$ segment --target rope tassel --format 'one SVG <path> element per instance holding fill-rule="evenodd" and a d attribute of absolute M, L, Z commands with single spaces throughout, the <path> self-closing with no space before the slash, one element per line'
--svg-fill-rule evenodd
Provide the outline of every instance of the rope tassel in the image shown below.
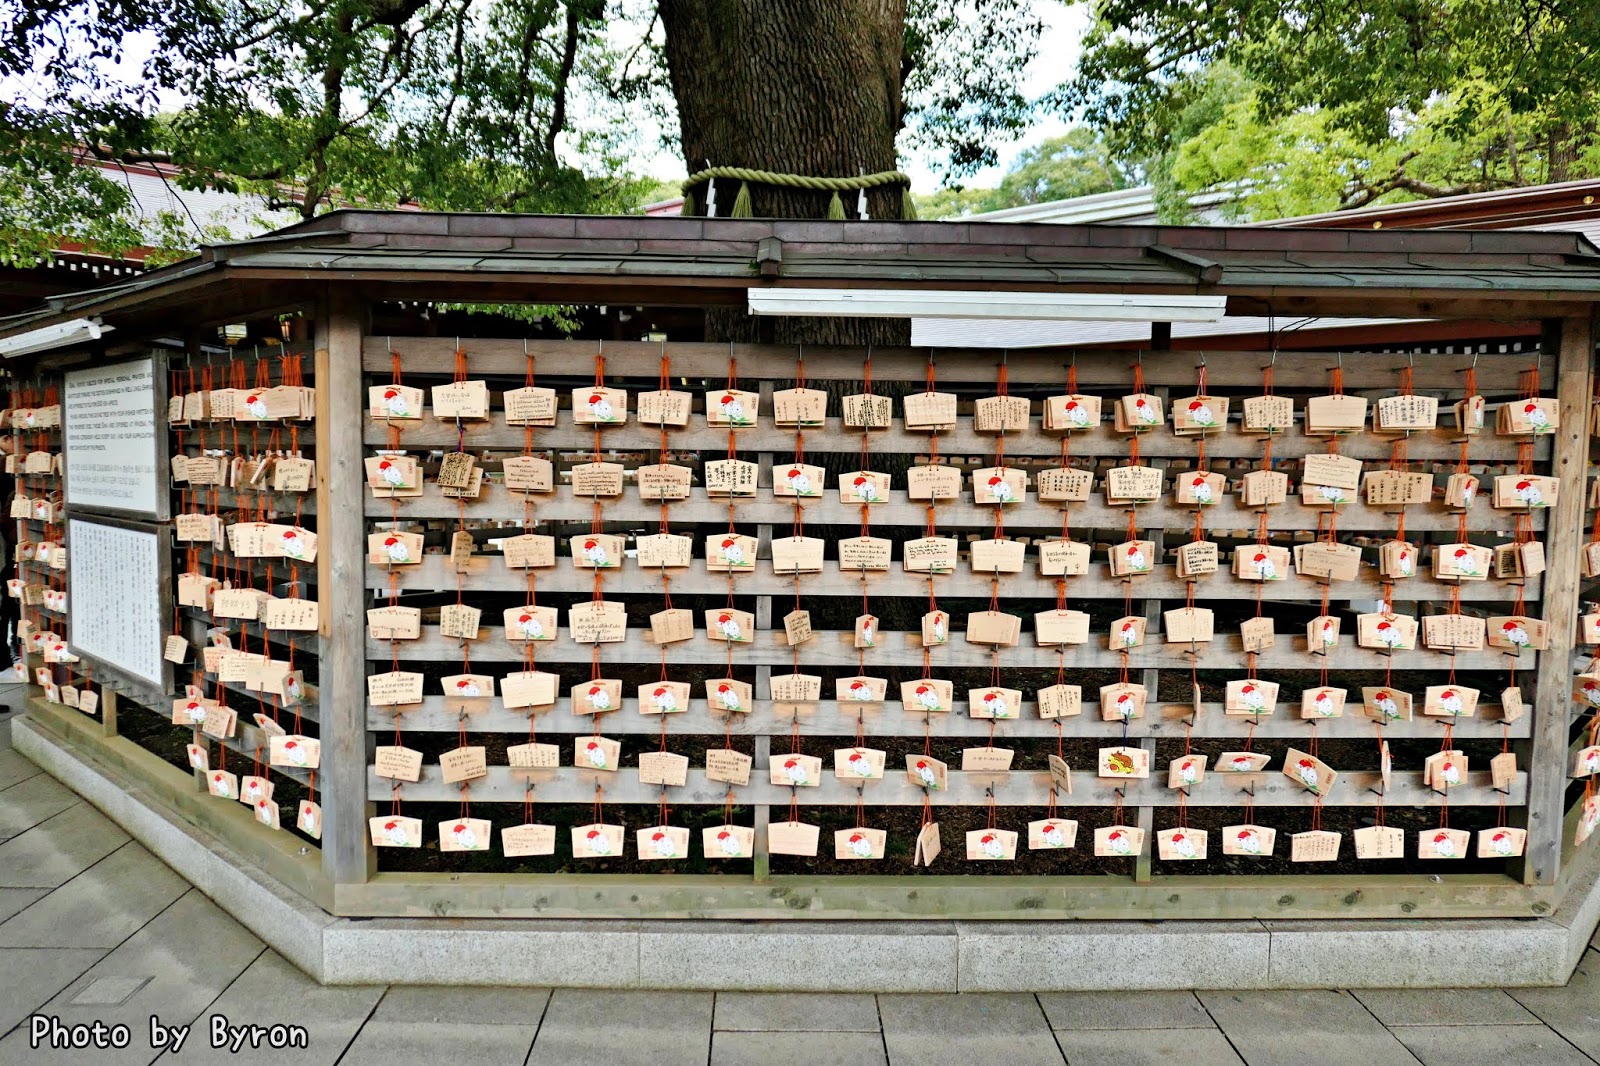
<path fill-rule="evenodd" d="M 900 171 L 886 171 L 849 177 L 818 177 L 737 167 L 711 167 L 688 177 L 681 185 L 684 198 L 682 214 L 686 216 L 703 212 L 708 217 L 715 217 L 716 196 L 714 183 L 716 179 L 734 180 L 741 183 L 729 217 L 753 218 L 749 187 L 751 182 L 774 187 L 806 189 L 831 192 L 826 218 L 844 221 L 847 217 L 840 193 L 845 192 L 863 194 L 868 190 L 887 185 L 898 185 L 901 190 L 901 219 L 914 220 L 917 216 L 908 176 Z M 698 202 L 694 191 L 702 184 L 706 186 L 703 206 Z"/>

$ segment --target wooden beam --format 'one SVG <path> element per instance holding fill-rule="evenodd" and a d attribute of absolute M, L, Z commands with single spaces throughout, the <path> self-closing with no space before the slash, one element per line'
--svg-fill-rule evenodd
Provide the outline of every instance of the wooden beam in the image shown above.
<path fill-rule="evenodd" d="M 787 733 L 794 718 L 803 736 L 853 736 L 861 709 L 826 699 L 804 707 L 798 715 L 778 714 L 775 703 L 758 695 L 747 714 L 728 715 L 711 710 L 699 692 L 683 711 L 669 716 L 668 730 L 679 735 L 711 735 L 729 732 L 737 736 Z M 926 729 L 936 737 L 989 737 L 990 721 L 970 718 L 964 692 L 958 692 L 950 713 L 932 715 L 904 709 L 893 686 L 890 701 L 864 712 L 870 735 L 922 737 Z M 1039 718 L 1033 700 L 1023 700 L 1020 718 L 996 723 L 995 739 L 1055 738 L 1059 722 L 1062 737 L 1120 739 L 1125 723 L 1103 720 L 1091 687 L 1081 714 L 1057 720 Z M 1222 703 L 1203 703 L 1195 723 L 1196 737 L 1205 740 L 1255 738 L 1306 740 L 1308 722 L 1298 717 L 1298 706 L 1282 706 L 1276 715 L 1254 718 L 1226 715 Z M 1182 738 L 1193 704 L 1151 702 L 1145 715 L 1126 723 L 1128 737 Z M 443 695 L 427 695 L 421 703 L 400 708 L 402 729 L 409 732 L 456 732 L 462 724 Z M 633 695 L 626 690 L 621 705 L 598 724 L 604 734 L 653 735 L 660 731 L 659 716 L 642 714 Z M 489 707 L 468 712 L 466 729 L 480 733 L 526 733 L 529 715 L 522 709 L 509 710 L 492 701 Z M 1485 716 L 1452 721 L 1455 739 L 1501 740 L 1503 728 L 1514 740 L 1529 736 L 1532 727 L 1528 715 L 1511 724 Z M 537 710 L 537 730 L 557 734 L 580 734 L 594 729 L 594 719 L 572 714 L 570 697 L 562 696 L 555 705 Z M 1320 739 L 1371 739 L 1375 722 L 1353 707 L 1346 715 L 1316 722 Z M 1409 721 L 1384 722 L 1384 736 L 1389 739 L 1437 739 L 1441 720 L 1418 716 Z M 367 712 L 368 728 L 376 732 L 393 731 L 392 708 L 370 707 Z"/>
<path fill-rule="evenodd" d="M 1558 327 L 1556 394 L 1560 404 L 1560 424 L 1555 436 L 1550 475 L 1560 479 L 1561 489 L 1544 538 L 1548 570 L 1540 613 L 1550 624 L 1550 648 L 1541 655 L 1536 681 L 1535 722 L 1528 767 L 1532 775 L 1528 807 L 1524 878 L 1529 884 L 1552 885 L 1559 876 L 1568 769 L 1566 756 L 1572 667 L 1580 593 L 1580 562 L 1585 538 L 1584 523 L 1589 451 L 1589 429 L 1595 337 L 1592 317 L 1562 319 Z"/>
<path fill-rule="evenodd" d="M 344 287 L 332 286 L 317 319 L 315 364 L 318 533 L 319 662 L 322 757 L 323 860 L 326 876 L 335 883 L 363 883 L 376 868 L 368 837 L 365 780 L 369 743 L 365 720 L 364 587 L 365 525 L 362 513 L 348 503 L 366 492 L 361 433 L 365 396 L 361 375 L 354 369 L 359 364 L 365 310 Z"/>
<path fill-rule="evenodd" d="M 1589 314 L 1593 302 L 1571 292 L 1521 291 L 1502 299 L 1460 290 L 1436 290 L 1414 297 L 1382 296 L 1359 287 L 1343 290 L 1276 287 L 1272 286 L 1250 287 L 1237 286 L 1229 288 L 1228 316 L 1275 316 L 1282 318 L 1314 317 L 1333 320 L 1344 318 L 1443 319 L 1486 319 L 1512 322 L 1551 317 L 1577 317 Z"/>
<path fill-rule="evenodd" d="M 369 498 L 364 505 L 368 516 L 373 521 L 455 519 L 461 501 L 444 497 L 437 485 L 429 482 L 421 496 L 393 500 Z M 468 504 L 468 519 L 520 523 L 529 514 L 526 499 L 487 480 L 481 498 Z M 591 522 L 595 500 L 574 496 L 563 485 L 557 492 L 532 496 L 533 516 L 537 522 Z M 1125 525 L 1127 506 L 1109 505 L 1098 492 L 1088 500 L 1070 504 L 1070 523 L 1086 541 L 1094 538 L 1086 531 L 1119 529 Z M 1224 538 L 1233 530 L 1246 530 L 1253 539 L 1260 520 L 1260 511 L 1242 506 L 1236 495 L 1225 495 L 1203 512 L 1203 527 Z M 967 494 L 963 499 L 938 503 L 939 527 L 945 536 L 956 530 L 993 530 L 996 507 L 973 503 Z M 757 496 L 737 500 L 739 524 L 779 524 L 793 520 L 794 500 L 762 490 Z M 891 489 L 884 501 L 872 506 L 873 523 L 879 527 L 921 525 L 926 517 L 927 502 L 911 500 L 903 489 Z M 709 496 L 698 486 L 684 500 L 673 503 L 670 520 L 678 526 L 727 520 L 727 499 Z M 1313 531 L 1326 510 L 1302 504 L 1298 495 L 1265 511 L 1269 531 Z M 1396 526 L 1397 512 L 1354 501 L 1337 509 L 1339 530 L 1386 532 Z M 1007 524 L 1015 536 L 1043 528 L 1059 533 L 1062 505 L 1038 502 L 1030 492 L 1016 517 L 1008 509 Z M 660 503 L 644 500 L 625 488 L 624 496 L 602 501 L 602 522 L 648 524 L 659 519 Z M 1142 527 L 1190 531 L 1194 525 L 1194 508 L 1167 499 L 1140 505 L 1138 519 Z M 859 524 L 859 506 L 841 502 L 831 488 L 826 496 L 803 502 L 807 526 Z M 1487 490 L 1468 507 L 1469 528 L 1484 532 L 1503 530 L 1508 539 L 1516 524 L 1515 514 L 1494 508 Z M 1413 506 L 1405 510 L 1407 531 L 1449 531 L 1458 528 L 1460 513 L 1440 506 Z M 1536 530 L 1544 526 L 1543 510 L 1529 514 Z"/>
<path fill-rule="evenodd" d="M 527 436 L 524 426 L 507 426 L 503 409 L 496 408 L 489 418 L 461 423 L 431 417 L 396 422 L 405 449 L 455 449 L 458 431 L 467 450 L 489 449 L 522 453 Z M 594 427 L 574 425 L 570 406 L 559 411 L 556 426 L 534 430 L 534 451 L 593 452 Z M 1042 431 L 1037 401 L 1029 431 L 1007 435 L 1006 457 L 1049 459 L 1059 455 L 1060 435 Z M 769 408 L 765 408 L 756 426 L 739 431 L 741 449 L 793 455 L 793 429 L 773 426 Z M 859 449 L 860 437 L 836 416 L 807 431 L 806 453 L 846 453 Z M 994 435 L 977 433 L 967 417 L 958 425 L 940 433 L 941 454 L 949 458 L 993 453 Z M 1461 435 L 1443 428 L 1433 431 L 1413 431 L 1408 440 L 1409 460 L 1455 460 Z M 606 451 L 651 451 L 659 448 L 659 429 L 631 422 L 603 430 L 602 445 Z M 1208 435 L 1206 452 L 1211 459 L 1260 458 L 1264 438 L 1237 432 L 1236 428 Z M 931 434 L 907 430 L 898 418 L 891 427 L 871 432 L 872 449 L 885 453 L 925 454 Z M 1126 448 L 1127 437 L 1112 430 L 1109 411 L 1101 427 L 1072 434 L 1071 447 L 1076 454 L 1106 457 Z M 670 447 L 678 451 L 712 451 L 725 447 L 727 429 L 707 426 L 699 414 L 690 426 L 674 430 Z M 1150 459 L 1194 457 L 1196 441 L 1160 431 L 1141 436 L 1141 455 Z M 1364 460 L 1388 460 L 1394 438 L 1364 432 L 1341 440 L 1341 455 Z M 1294 431 L 1278 434 L 1272 443 L 1275 460 L 1293 459 L 1326 450 L 1328 440 Z M 1472 442 L 1474 462 L 1516 460 L 1518 440 L 1483 433 Z M 389 428 L 385 421 L 372 418 L 364 431 L 365 442 L 372 448 L 388 448 Z M 1539 452 L 1548 452 L 1547 442 L 1536 442 Z M 1212 375 L 1213 386 L 1229 383 Z M 1490 422 L 1499 406 L 1490 404 Z M 1445 384 L 1432 390 L 1445 393 Z"/>
<path fill-rule="evenodd" d="M 985 876 L 918 873 L 914 876 L 778 876 L 760 883 L 732 875 L 481 874 L 483 873 L 383 873 L 364 886 L 336 886 L 334 913 L 349 916 L 428 918 L 546 919 L 851 920 L 949 919 L 1023 921 L 1110 920 L 1422 919 L 1545 916 L 1555 907 L 1554 887 L 1527 888 L 1500 874 L 1363 875 L 1357 892 L 1349 875 L 1175 875 L 1144 885 L 1109 876 Z"/>
<path fill-rule="evenodd" d="M 1330 653 L 1327 664 L 1330 670 L 1449 670 L 1503 670 L 1507 662 L 1499 649 L 1464 650 L 1453 656 L 1424 649 L 1388 653 L 1356 647 L 1348 639 Z M 701 630 L 694 638 L 662 647 L 650 641 L 647 630 L 633 629 L 623 641 L 599 645 L 604 658 L 609 661 L 726 664 L 730 650 L 725 642 L 708 639 Z M 400 642 L 397 650 L 387 641 L 367 641 L 367 658 L 387 662 L 395 649 L 402 662 L 460 660 L 460 640 L 440 637 L 437 626 L 424 625 L 420 639 Z M 851 631 L 820 631 L 804 646 L 803 669 L 822 667 L 854 668 L 859 660 Z M 919 632 L 891 631 L 881 633 L 868 667 L 919 666 L 924 662 Z M 953 633 L 950 642 L 934 651 L 934 669 L 990 666 L 990 651 Z M 1301 636 L 1284 632 L 1283 639 L 1257 656 L 1261 670 L 1307 670 L 1309 662 Z M 737 649 L 738 662 L 789 664 L 793 653 L 782 641 L 782 630 L 755 633 L 755 639 Z M 1243 668 L 1244 652 L 1238 634 L 1221 634 L 1211 642 L 1199 645 L 1198 662 L 1201 669 Z M 1132 649 L 1128 659 L 1131 668 L 1188 666 L 1188 645 L 1168 645 L 1155 641 Z M 1067 669 L 1114 668 L 1122 664 L 1118 652 L 1108 649 L 1102 633 L 1100 641 L 1068 648 L 1065 658 Z M 589 663 L 594 647 L 559 638 L 538 649 L 540 663 Z M 1005 651 L 1007 668 L 1056 668 L 1059 660 L 1057 649 L 1023 645 Z M 474 664 L 523 662 L 523 648 L 498 640 L 482 640 L 471 649 Z"/>
<path fill-rule="evenodd" d="M 528 782 L 533 780 L 540 803 L 581 803 L 593 801 L 596 783 L 604 787 L 606 803 L 657 804 L 662 788 L 640 782 L 636 767 L 606 773 L 570 766 L 552 770 L 518 770 L 496 765 L 470 784 L 473 801 L 491 803 L 523 803 Z M 1051 779 L 1048 772 L 1016 771 L 1000 774 L 950 771 L 947 790 L 927 793 L 935 807 L 983 807 L 991 784 L 997 806 L 1038 807 L 1048 794 Z M 1189 806 L 1238 807 L 1240 789 L 1254 781 L 1257 806 L 1311 808 L 1317 798 L 1276 769 L 1257 774 L 1211 773 L 1189 789 Z M 1128 806 L 1177 806 L 1180 792 L 1166 787 L 1166 775 L 1153 769 L 1149 779 L 1113 780 L 1096 778 L 1090 769 L 1074 773 L 1073 792 L 1063 807 L 1112 806 L 1120 789 Z M 769 782 L 768 766 L 758 761 L 739 799 L 744 803 L 787 806 L 793 790 L 803 807 L 856 805 L 858 785 L 826 773 L 818 786 L 795 789 Z M 866 806 L 919 806 L 926 790 L 912 782 L 902 766 L 888 768 L 884 779 L 865 782 L 858 796 Z M 1526 796 L 1527 773 L 1519 773 L 1504 797 L 1492 787 L 1491 775 L 1487 771 L 1468 774 L 1469 780 L 1450 791 L 1451 806 L 1498 806 L 1503 797 L 1508 804 L 1521 804 Z M 1323 804 L 1341 807 L 1366 807 L 1373 802 L 1369 791 L 1382 785 L 1377 771 L 1343 772 Z M 704 769 L 690 766 L 685 785 L 668 790 L 672 803 L 720 806 L 729 788 L 725 783 L 708 780 Z M 1393 772 L 1386 796 L 1391 806 L 1437 806 L 1438 795 L 1418 772 Z M 460 786 L 442 780 L 437 762 L 423 764 L 420 782 L 402 784 L 406 801 L 448 802 L 460 799 Z M 394 783 L 369 771 L 368 794 L 374 801 L 390 799 Z"/>
<path fill-rule="evenodd" d="M 1188 585 L 1164 564 L 1157 572 L 1127 581 L 1108 574 L 1097 559 L 1091 573 L 1067 579 L 1068 596 L 1079 599 L 1122 599 L 1129 593 L 1138 598 L 1183 599 Z M 508 569 L 498 553 L 477 554 L 468 570 L 460 574 L 460 588 L 467 592 L 526 590 L 526 573 Z M 427 555 L 420 564 L 398 568 L 404 590 L 455 590 L 456 577 L 445 555 Z M 852 597 L 861 595 L 860 573 L 839 570 L 837 560 L 827 559 L 821 571 L 804 576 L 805 596 Z M 535 572 L 540 592 L 592 592 L 594 571 L 573 566 L 568 557 L 558 557 L 558 566 Z M 1323 586 L 1315 578 L 1293 573 L 1281 580 L 1261 583 L 1260 598 L 1269 602 L 1320 602 Z M 1256 601 L 1258 583 L 1243 581 L 1221 570 L 1194 581 L 1199 599 Z M 895 568 L 867 575 L 872 596 L 915 596 L 926 593 L 927 575 Z M 726 574 L 706 571 L 701 560 L 696 565 L 668 573 L 673 593 L 710 595 L 727 592 Z M 758 560 L 758 569 L 738 576 L 737 595 L 792 595 L 794 577 L 773 572 L 766 560 Z M 1008 600 L 1055 600 L 1055 579 L 1041 576 L 1031 569 L 1002 577 Z M 990 577 L 963 567 L 934 578 L 939 594 L 945 596 L 988 597 Z M 1448 600 L 1454 584 L 1420 576 L 1395 583 L 1394 601 L 1401 603 Z M 612 571 L 627 580 L 611 587 L 613 592 L 637 595 L 661 595 L 665 590 L 660 572 L 641 569 L 631 563 Z M 1511 603 L 1519 590 L 1507 581 L 1461 581 L 1461 600 L 1471 603 Z M 1335 601 L 1377 599 L 1383 590 L 1374 566 L 1357 579 L 1332 583 L 1330 594 Z M 376 590 L 388 588 L 388 568 L 369 564 L 366 569 L 366 587 Z M 1543 579 L 1528 579 L 1523 591 L 1530 598 L 1537 597 Z M 498 627 L 499 616 L 486 614 L 483 620 L 490 634 Z M 1034 605 L 1025 614 L 1046 608 Z"/>
<path fill-rule="evenodd" d="M 1012 382 L 1064 382 L 1067 364 L 1075 362 L 1082 387 L 1120 387 L 1129 381 L 1133 354 L 1123 350 L 1059 348 L 1016 349 L 1005 354 Z M 1188 348 L 1146 358 L 1144 369 L 1147 385 L 1189 386 L 1195 381 L 1195 368 L 1204 354 L 1213 384 L 1235 378 L 1258 383 L 1270 351 L 1212 353 Z M 673 342 L 668 345 L 674 375 L 695 378 L 725 376 L 729 354 L 747 368 L 792 367 L 798 351 L 791 345 Z M 448 375 L 454 366 L 455 337 L 373 337 L 363 343 L 362 368 L 371 374 L 388 375 L 392 368 L 391 350 L 401 352 L 408 376 L 434 366 L 433 373 Z M 474 374 L 522 379 L 526 368 L 523 340 L 472 338 L 465 341 Z M 997 348 L 940 349 L 938 363 L 940 384 L 993 383 L 1000 356 Z M 1341 356 L 1346 389 L 1378 388 L 1392 391 L 1404 357 L 1396 353 L 1346 353 Z M 1275 365 L 1275 384 L 1281 389 L 1325 387 L 1336 357 L 1329 352 L 1281 352 Z M 608 377 L 657 379 L 662 346 L 657 342 L 607 341 L 605 347 Z M 862 350 L 850 347 L 806 347 L 806 377 L 813 382 L 862 379 Z M 926 376 L 927 348 L 875 348 L 873 355 L 873 380 L 922 382 Z M 526 350 L 537 357 L 542 375 L 562 366 L 579 367 L 596 352 L 594 341 L 532 340 Z M 1491 354 L 1476 358 L 1479 387 L 1487 393 L 1514 389 L 1527 356 Z M 1430 355 L 1417 388 L 1459 389 L 1459 372 L 1475 362 L 1473 354 Z"/>

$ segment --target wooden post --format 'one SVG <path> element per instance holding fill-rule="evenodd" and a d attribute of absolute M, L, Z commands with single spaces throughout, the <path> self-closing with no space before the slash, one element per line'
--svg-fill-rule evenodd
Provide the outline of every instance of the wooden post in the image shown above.
<path fill-rule="evenodd" d="M 755 880 L 762 881 L 768 879 L 770 872 L 770 857 L 767 841 L 767 829 L 770 822 L 770 805 L 761 804 L 754 807 L 754 827 L 756 831 L 753 855 Z M 754 777 L 764 777 L 771 758 L 771 736 L 764 733 L 757 738 L 754 754 Z M 755 623 L 757 630 L 770 630 L 773 626 L 773 596 L 764 594 L 756 599 Z M 770 693 L 772 670 L 771 664 L 758 664 L 756 668 L 755 690 L 759 699 L 763 693 Z M 761 525 L 758 529 L 759 557 L 763 555 L 770 557 L 771 525 Z"/>
<path fill-rule="evenodd" d="M 1523 876 L 1526 884 L 1552 884 L 1559 874 L 1565 807 L 1570 693 L 1580 591 L 1580 558 L 1584 539 L 1585 483 L 1588 464 L 1588 418 L 1592 393 L 1593 327 L 1591 318 L 1566 318 L 1546 329 L 1546 351 L 1557 350 L 1557 393 L 1561 420 L 1552 442 L 1550 474 L 1561 481 L 1557 502 L 1548 515 L 1545 546 L 1547 559 L 1541 615 L 1549 623 L 1550 645 L 1539 657 L 1529 766 L 1528 829 Z"/>
<path fill-rule="evenodd" d="M 100 730 L 103 737 L 115 737 L 118 733 L 118 694 L 108 686 L 102 684 L 99 704 L 100 716 Z"/>
<path fill-rule="evenodd" d="M 1140 805 L 1136 812 L 1138 827 L 1143 831 L 1141 847 L 1135 861 L 1134 879 L 1135 883 L 1149 883 L 1152 878 L 1153 857 L 1156 853 L 1153 807 Z M 1162 624 L 1162 601 L 1153 597 L 1140 600 L 1139 609 L 1146 619 L 1147 641 L 1166 638 L 1155 636 Z M 1146 688 L 1147 714 L 1159 706 L 1160 668 L 1147 668 L 1141 672 L 1140 682 Z M 1139 532 L 1153 544 L 1151 567 L 1164 565 L 1165 531 L 1161 528 L 1144 528 Z M 1170 348 L 1170 323 L 1152 323 L 1152 348 Z M 1157 764 L 1157 742 L 1154 737 L 1142 739 L 1139 746 L 1148 752 L 1153 776 L 1163 776 L 1161 768 Z M 1153 390 L 1165 406 L 1170 400 L 1170 387 L 1160 386 Z"/>
<path fill-rule="evenodd" d="M 767 881 L 770 876 L 770 854 L 766 838 L 771 816 L 770 805 L 760 804 L 753 808 L 755 836 L 753 855 L 753 876 L 756 881 Z M 765 733 L 757 738 L 754 753 L 754 777 L 764 776 L 771 760 L 771 737 Z M 773 629 L 774 596 L 762 595 L 756 600 L 755 623 L 757 630 Z M 775 458 L 773 451 L 765 451 L 758 454 L 758 483 L 770 485 Z M 769 663 L 756 666 L 756 699 L 770 693 L 772 667 Z M 774 526 L 762 523 L 757 530 L 758 549 L 757 556 L 770 558 Z M 771 415 L 775 385 L 770 379 L 759 382 L 760 409 Z"/>
<path fill-rule="evenodd" d="M 1155 852 L 1153 807 L 1146 805 L 1137 808 L 1137 825 L 1144 831 L 1140 852 L 1136 858 L 1134 880 L 1138 883 L 1148 883 L 1152 877 L 1152 863 Z M 1147 668 L 1141 672 L 1140 682 L 1147 688 L 1147 714 L 1159 705 L 1160 668 Z M 1153 641 L 1162 621 L 1161 600 L 1145 599 L 1140 604 L 1147 623 L 1147 640 Z M 1143 530 L 1144 535 L 1154 543 L 1152 566 L 1160 565 L 1164 557 L 1165 535 L 1163 530 Z M 1156 763 L 1157 740 L 1153 737 L 1146 737 L 1139 743 L 1149 754 L 1152 776 L 1164 776 L 1162 769 Z"/>
<path fill-rule="evenodd" d="M 365 495 L 362 438 L 364 402 L 360 359 L 365 307 L 348 288 L 332 285 L 317 320 L 315 354 L 317 496 L 320 549 L 317 564 L 320 627 L 318 637 L 322 755 L 323 871 L 333 884 L 366 883 L 375 866 L 367 834 L 367 798 L 368 733 L 366 727 L 364 589 L 365 527 L 361 501 Z"/>

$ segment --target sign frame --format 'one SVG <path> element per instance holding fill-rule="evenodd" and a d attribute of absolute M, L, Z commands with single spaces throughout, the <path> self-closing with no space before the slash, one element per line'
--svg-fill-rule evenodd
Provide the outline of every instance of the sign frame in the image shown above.
<path fill-rule="evenodd" d="M 64 538 L 68 552 L 67 583 L 70 609 L 67 618 L 67 644 L 73 652 L 109 676 L 106 680 L 115 691 L 157 706 L 174 689 L 175 665 L 161 656 L 161 676 L 158 682 L 76 645 L 74 634 L 75 621 L 80 600 L 74 587 L 72 566 L 79 555 L 73 543 L 73 521 L 82 521 L 156 536 L 157 579 L 156 598 L 159 618 L 158 631 L 162 642 L 173 630 L 175 608 L 170 591 L 173 585 L 173 549 L 172 530 L 169 524 L 109 516 L 91 512 L 78 513 L 69 509 L 64 518 Z"/>
<path fill-rule="evenodd" d="M 170 457 L 167 423 L 169 361 L 167 352 L 151 347 L 142 354 L 112 359 L 92 365 L 77 366 L 63 370 L 61 397 L 62 421 L 61 431 L 62 501 L 67 514 L 96 515 L 151 522 L 167 522 L 172 518 Z M 139 508 L 118 508 L 72 502 L 72 472 L 68 449 L 69 423 L 69 376 L 87 370 L 104 370 L 146 361 L 151 363 L 152 424 L 155 428 L 155 507 L 152 511 Z"/>

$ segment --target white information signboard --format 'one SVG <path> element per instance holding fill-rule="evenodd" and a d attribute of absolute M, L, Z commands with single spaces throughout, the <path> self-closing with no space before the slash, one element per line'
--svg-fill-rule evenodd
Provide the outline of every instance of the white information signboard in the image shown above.
<path fill-rule="evenodd" d="M 164 690 L 168 687 L 163 649 L 165 633 L 163 566 L 166 550 L 163 530 L 103 522 L 81 517 L 68 517 L 68 590 L 71 606 L 68 642 L 73 651 L 130 679 Z"/>
<path fill-rule="evenodd" d="M 147 358 L 70 372 L 64 374 L 63 433 L 66 502 L 69 508 L 85 508 L 160 519 L 168 517 L 163 451 L 164 413 L 158 409 L 161 391 L 154 359 Z"/>

